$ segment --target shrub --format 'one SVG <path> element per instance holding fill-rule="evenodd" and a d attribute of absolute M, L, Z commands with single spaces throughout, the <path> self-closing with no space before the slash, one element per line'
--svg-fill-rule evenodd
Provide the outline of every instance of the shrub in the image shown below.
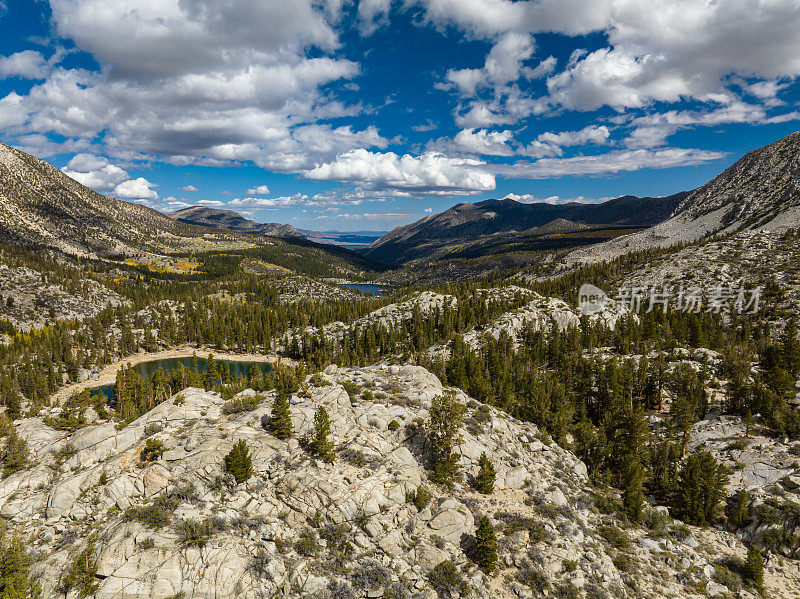
<path fill-rule="evenodd" d="M 154 529 L 159 529 L 169 524 L 172 514 L 179 504 L 177 498 L 159 497 L 150 505 L 138 507 L 134 506 L 127 509 L 124 518 L 127 521 L 136 521 L 147 527 Z"/>
<path fill-rule="evenodd" d="M 462 594 L 466 594 L 469 590 L 467 583 L 452 561 L 447 560 L 438 564 L 427 576 L 428 581 L 440 597 L 450 597 L 455 593 Z"/>
<path fill-rule="evenodd" d="M 476 532 L 476 539 L 477 543 L 476 554 L 476 562 L 482 571 L 489 574 L 496 570 L 498 561 L 497 548 L 497 541 L 494 529 L 488 518 L 485 515 L 482 519 Z"/>
<path fill-rule="evenodd" d="M 178 535 L 178 542 L 183 547 L 196 547 L 200 548 L 204 547 L 214 534 L 226 529 L 224 521 L 219 518 L 213 517 L 203 521 L 192 519 L 181 520 L 175 527 Z"/>
<path fill-rule="evenodd" d="M 307 557 L 313 557 L 319 552 L 321 548 L 318 542 L 316 534 L 312 529 L 305 529 L 298 534 L 298 539 L 295 541 L 294 546 L 295 551 L 300 555 Z"/>
<path fill-rule="evenodd" d="M 388 423 L 388 430 L 391 431 L 395 431 L 399 429 L 401 425 L 400 424 L 397 420 L 393 420 Z"/>
<path fill-rule="evenodd" d="M 145 446 L 140 455 L 140 459 L 142 463 L 147 463 L 155 461 L 159 459 L 165 451 L 165 447 L 162 441 L 154 439 L 147 439 Z"/>
<path fill-rule="evenodd" d="M 252 475 L 252 461 L 246 441 L 241 438 L 234 446 L 229 454 L 224 458 L 225 468 L 235 479 L 237 483 L 241 483 L 249 479 Z"/>
<path fill-rule="evenodd" d="M 82 598 L 88 597 L 96 593 L 99 587 L 99 583 L 96 578 L 98 567 L 95 557 L 95 545 L 96 539 L 93 535 L 87 543 L 86 547 L 76 556 L 62 579 L 62 588 L 66 595 L 70 590 L 77 590 L 78 596 Z"/>
<path fill-rule="evenodd" d="M 314 438 L 310 445 L 310 449 L 312 453 L 326 463 L 330 463 L 334 461 L 335 455 L 333 449 L 333 443 L 327 439 L 331 431 L 329 415 L 322 405 L 317 411 L 314 418 L 315 434 Z"/>
<path fill-rule="evenodd" d="M 414 491 L 407 491 L 406 500 L 414 505 L 419 512 L 425 509 L 429 503 L 432 497 L 430 492 L 425 485 L 421 485 Z"/>
<path fill-rule="evenodd" d="M 476 487 L 478 491 L 484 494 L 490 494 L 493 492 L 494 488 L 496 473 L 494 466 L 484 452 L 481 455 L 479 461 L 479 473 L 476 479 Z"/>
<path fill-rule="evenodd" d="M 222 413 L 228 415 L 252 411 L 257 407 L 259 403 L 265 399 L 263 395 L 259 394 L 255 394 L 236 398 L 225 402 L 222 407 Z"/>
<path fill-rule="evenodd" d="M 616 526 L 614 524 L 600 527 L 599 532 L 600 534 L 609 544 L 618 549 L 627 549 L 630 545 L 630 539 L 627 534 Z"/>
<path fill-rule="evenodd" d="M 550 583 L 545 572 L 539 567 L 534 566 L 527 562 L 516 574 L 515 577 L 519 582 L 527 586 L 541 596 L 549 589 Z"/>

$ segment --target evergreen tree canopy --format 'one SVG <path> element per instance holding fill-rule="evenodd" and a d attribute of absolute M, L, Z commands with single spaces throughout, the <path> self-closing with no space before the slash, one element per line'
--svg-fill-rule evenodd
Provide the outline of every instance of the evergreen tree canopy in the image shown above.
<path fill-rule="evenodd" d="M 244 439 L 240 439 L 233 447 L 231 451 L 224 459 L 226 471 L 233 475 L 237 483 L 243 482 L 249 479 L 252 475 L 252 462 L 247 444 Z"/>

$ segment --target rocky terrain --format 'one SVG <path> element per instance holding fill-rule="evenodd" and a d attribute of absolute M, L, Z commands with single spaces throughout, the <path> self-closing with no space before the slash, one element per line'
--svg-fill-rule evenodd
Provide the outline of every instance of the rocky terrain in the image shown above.
<path fill-rule="evenodd" d="M 0 512 L 9 525 L 29 537 L 36 556 L 34 571 L 47 597 L 63 596 L 64 573 L 78 563 L 97 586 L 94 597 L 436 597 L 435 585 L 445 597 L 449 593 L 432 571 L 444 561 L 456 566 L 451 596 L 503 597 L 572 596 L 605 597 L 687 597 L 722 596 L 729 590 L 712 580 L 717 562 L 730 555 L 744 556 L 744 546 L 730 533 L 675 524 L 661 508 L 651 510 L 650 528 L 619 529 L 597 506 L 602 503 L 588 482 L 584 465 L 568 451 L 542 442 L 538 430 L 457 393 L 469 409 L 458 447 L 463 472 L 474 475 L 481 452 L 491 455 L 498 473 L 494 494 L 477 493 L 466 481 L 450 490 L 426 482 L 424 428 L 432 398 L 444 392 L 437 378 L 417 366 L 381 366 L 358 369 L 328 368 L 323 375 L 309 379 L 307 391 L 291 396 L 295 440 L 279 441 L 262 425 L 272 403 L 271 395 L 260 400 L 253 411 L 229 414 L 218 394 L 187 388 L 123 428 L 99 420 L 69 435 L 49 428 L 39 416 L 16 423 L 35 456 L 34 468 L 9 476 L 1 487 Z M 498 533 L 499 573 L 489 576 L 477 569 L 471 558 L 477 520 L 487 515 Z M 303 447 L 319 405 L 330 413 L 336 459 L 331 465 L 314 460 Z M 775 555 L 767 559 L 765 583 L 770 597 L 796 597 L 800 579 L 796 563 Z M 253 458 L 253 477 L 239 484 L 223 471 L 223 458 L 237 440 L 245 438 Z M 428 504 L 417 508 L 406 499 L 424 483 L 433 494 Z M 146 445 L 158 441 L 163 451 L 143 454 Z"/>
<path fill-rule="evenodd" d="M 523 331 L 561 331 L 580 325 L 582 315 L 578 309 L 557 298 L 545 297 L 523 288 L 516 288 L 532 299 L 520 308 L 506 313 L 485 326 L 477 326 L 463 334 L 463 341 L 473 349 L 478 349 L 487 335 L 497 339 L 502 335 L 507 335 L 515 346 L 519 346 L 519 341 Z M 601 323 L 612 330 L 620 318 L 628 315 L 628 309 L 616 302 L 610 301 L 600 310 L 587 316 L 590 323 Z M 448 350 L 438 344 L 430 350 L 433 355 L 444 356 Z"/>
<path fill-rule="evenodd" d="M 711 181 L 688 195 L 676 208 L 672 218 L 639 233 L 618 238 L 590 248 L 583 248 L 570 253 L 566 262 L 567 266 L 604 261 L 632 251 L 692 242 L 714 235 L 728 235 L 750 230 L 782 233 L 800 223 L 800 188 L 797 183 L 800 170 L 800 132 L 796 132 L 765 147 L 752 151 Z"/>
<path fill-rule="evenodd" d="M 306 238 L 303 234 L 291 225 L 274 223 L 258 223 L 243 217 L 234 211 L 200 206 L 193 206 L 168 214 L 171 218 L 184 223 L 204 226 L 219 229 L 223 229 L 258 235 L 287 238 Z"/>
<path fill-rule="evenodd" d="M 0 317 L 9 321 L 19 330 L 26 331 L 44 326 L 47 322 L 55 319 L 66 320 L 80 320 L 93 315 L 109 306 L 117 306 L 124 302 L 123 298 L 103 285 L 91 279 L 79 277 L 71 281 L 59 281 L 38 271 L 24 267 L 11 267 L 0 263 Z"/>
<path fill-rule="evenodd" d="M 103 196 L 81 185 L 50 164 L 0 143 L 0 241 L 8 245 L 41 246 L 77 256 L 97 257 L 134 256 L 141 250 L 160 252 L 169 249 L 184 249 L 209 250 L 222 244 L 233 245 L 234 240 L 215 233 L 211 230 L 194 228 L 171 219 L 151 208 Z"/>

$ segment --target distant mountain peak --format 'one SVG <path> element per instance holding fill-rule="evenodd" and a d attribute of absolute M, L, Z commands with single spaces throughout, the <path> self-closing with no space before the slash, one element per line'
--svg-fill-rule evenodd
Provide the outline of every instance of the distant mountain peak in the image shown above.
<path fill-rule="evenodd" d="M 289 224 L 269 223 L 259 223 L 245 218 L 237 212 L 231 210 L 201 206 L 191 206 L 172 213 L 168 216 L 174 219 L 185 223 L 252 234 L 286 238 L 306 238 L 301 232 Z"/>

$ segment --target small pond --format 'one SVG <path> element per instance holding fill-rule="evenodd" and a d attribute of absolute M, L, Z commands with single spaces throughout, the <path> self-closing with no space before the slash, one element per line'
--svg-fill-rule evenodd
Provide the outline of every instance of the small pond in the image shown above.
<path fill-rule="evenodd" d="M 364 283 L 344 283 L 343 286 L 352 289 L 366 293 L 374 295 L 380 295 L 387 292 L 388 287 L 383 285 Z"/>
<path fill-rule="evenodd" d="M 162 368 L 167 371 L 177 370 L 180 363 L 189 370 L 193 370 L 193 357 L 184 357 L 182 358 L 170 358 L 141 362 L 132 366 L 132 369 L 144 378 L 151 379 L 158 369 Z M 218 369 L 227 367 L 232 377 L 242 376 L 246 378 L 254 365 L 260 368 L 264 375 L 272 369 L 272 364 L 267 362 L 259 362 L 224 359 L 215 359 Z M 109 400 L 113 399 L 115 384 L 108 384 L 95 389 L 99 389 Z M 208 366 L 207 358 L 196 357 L 198 371 L 202 373 L 206 371 Z"/>

